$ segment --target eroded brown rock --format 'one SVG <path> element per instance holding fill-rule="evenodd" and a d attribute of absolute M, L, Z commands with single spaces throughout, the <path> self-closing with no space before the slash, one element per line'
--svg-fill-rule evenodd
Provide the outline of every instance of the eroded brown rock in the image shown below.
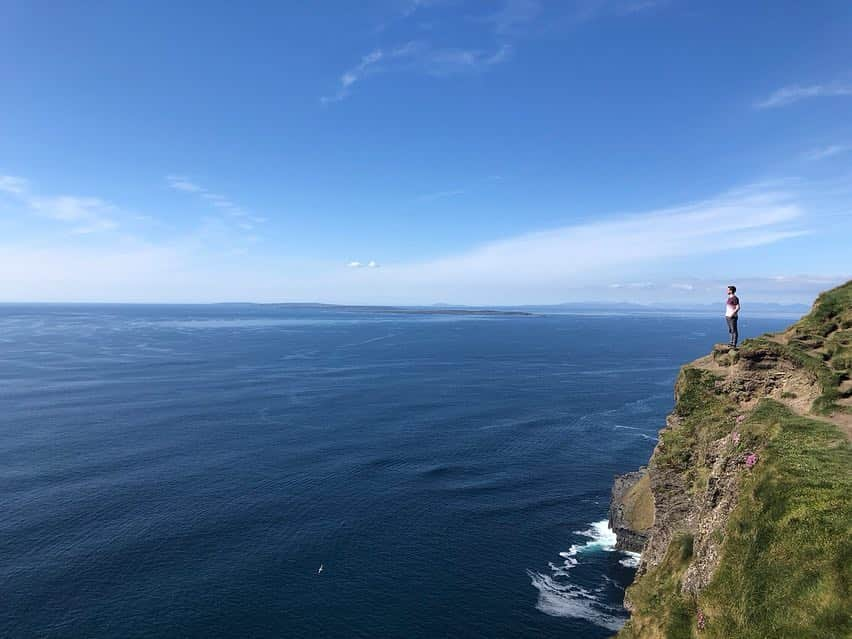
<path fill-rule="evenodd" d="M 609 514 L 609 525 L 617 537 L 616 549 L 634 552 L 641 552 L 645 546 L 654 518 L 654 506 L 647 469 L 643 468 L 638 471 L 616 476 L 612 491 Z"/>

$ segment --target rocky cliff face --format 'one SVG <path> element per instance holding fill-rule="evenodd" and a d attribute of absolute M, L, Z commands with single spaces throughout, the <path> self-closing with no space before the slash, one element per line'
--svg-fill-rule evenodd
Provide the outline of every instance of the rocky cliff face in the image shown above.
<path fill-rule="evenodd" d="M 692 535 L 694 559 L 687 570 L 683 583 L 684 590 L 696 593 L 708 583 L 719 560 L 719 547 L 728 518 L 737 502 L 738 482 L 745 460 L 745 450 L 734 442 L 736 421 L 752 409 L 760 398 L 773 397 L 788 402 L 800 410 L 810 406 L 821 393 L 815 376 L 785 360 L 766 346 L 755 345 L 738 350 L 718 344 L 712 354 L 687 365 L 676 388 L 677 409 L 669 417 L 647 469 L 617 477 L 614 482 L 610 511 L 611 527 L 618 537 L 618 548 L 644 553 L 637 573 L 641 576 L 651 567 L 659 565 L 676 535 L 687 534 Z M 701 382 L 703 372 L 710 373 L 702 378 L 712 384 L 713 393 L 730 401 L 726 408 L 729 414 L 735 413 L 731 430 L 720 438 L 695 442 L 695 449 L 689 452 L 689 465 L 667 463 L 666 434 L 690 430 L 680 395 L 694 390 L 691 386 Z M 650 514 L 641 519 L 635 504 L 644 501 L 649 503 Z"/>
<path fill-rule="evenodd" d="M 617 538 L 616 549 L 634 552 L 641 552 L 646 544 L 654 518 L 654 508 L 652 496 L 648 486 L 649 479 L 647 469 L 643 468 L 639 471 L 617 476 L 614 481 L 609 513 L 609 528 L 615 532 Z"/>
<path fill-rule="evenodd" d="M 713 595 L 713 585 L 721 566 L 737 551 L 729 546 L 754 515 L 745 511 L 755 507 L 753 491 L 760 480 L 780 482 L 781 476 L 764 477 L 785 451 L 776 450 L 786 438 L 808 435 L 807 427 L 834 439 L 839 455 L 849 454 L 848 439 L 852 417 L 849 362 L 852 345 L 852 282 L 821 296 L 811 314 L 785 332 L 748 341 L 739 349 L 718 345 L 711 354 L 682 368 L 675 390 L 676 403 L 647 467 L 615 478 L 610 509 L 610 526 L 617 535 L 619 548 L 643 553 L 634 585 L 626 592 L 625 605 L 634 616 L 619 636 L 628 637 L 691 637 L 706 629 L 708 636 L 824 636 L 820 634 L 736 634 L 740 631 L 728 624 L 725 634 L 716 634 L 729 621 L 710 624 L 712 605 L 725 597 Z M 837 504 L 848 514 L 852 512 L 848 497 L 848 472 L 843 491 L 830 486 L 838 496 L 847 491 Z M 801 605 L 817 614 L 820 604 L 809 600 Z M 791 503 L 780 503 L 775 509 L 793 508 Z M 841 468 L 849 458 L 835 459 Z M 739 529 L 732 529 L 735 512 Z M 740 577 L 740 588 L 750 578 Z M 761 495 L 765 501 L 774 495 Z"/>

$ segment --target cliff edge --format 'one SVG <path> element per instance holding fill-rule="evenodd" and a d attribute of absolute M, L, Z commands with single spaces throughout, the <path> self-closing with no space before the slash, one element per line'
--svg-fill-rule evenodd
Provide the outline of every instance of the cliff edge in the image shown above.
<path fill-rule="evenodd" d="M 718 344 L 710 354 L 682 368 L 675 386 L 675 405 L 646 468 L 616 478 L 610 509 L 610 525 L 618 537 L 618 548 L 643 553 L 634 584 L 626 591 L 625 604 L 632 616 L 617 637 L 622 639 L 711 637 L 720 639 L 757 638 L 826 639 L 852 636 L 850 581 L 852 574 L 852 336 L 852 281 L 819 296 L 809 314 L 785 331 L 745 341 L 737 350 Z"/>

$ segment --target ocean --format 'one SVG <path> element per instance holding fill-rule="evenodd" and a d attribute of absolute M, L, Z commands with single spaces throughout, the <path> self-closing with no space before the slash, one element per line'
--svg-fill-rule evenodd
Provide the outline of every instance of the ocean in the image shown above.
<path fill-rule="evenodd" d="M 616 551 L 605 523 L 612 477 L 646 463 L 672 401 L 678 367 L 728 338 L 723 318 L 691 315 L 587 315 L 483 316 L 398 313 L 376 310 L 286 306 L 0 305 L 0 637 L 377 637 L 386 638 L 609 637 L 623 623 L 622 594 L 634 575 L 636 557 Z M 745 337 L 785 327 L 791 318 L 745 318 L 739 328 Z"/>

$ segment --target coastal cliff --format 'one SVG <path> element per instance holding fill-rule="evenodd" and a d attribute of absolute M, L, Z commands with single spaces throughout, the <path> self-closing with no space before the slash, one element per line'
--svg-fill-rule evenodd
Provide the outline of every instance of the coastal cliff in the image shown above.
<path fill-rule="evenodd" d="M 825 639 L 852 636 L 850 581 L 852 574 L 852 378 L 852 281 L 819 296 L 809 314 L 784 332 L 748 340 L 738 349 L 717 345 L 710 354 L 683 367 L 675 386 L 675 404 L 646 468 L 615 478 L 610 509 L 610 526 L 616 534 L 619 548 L 642 553 L 634 584 L 626 591 L 625 604 L 632 617 L 617 636 L 621 639 L 714 637 L 720 639 L 755 638 Z"/>

